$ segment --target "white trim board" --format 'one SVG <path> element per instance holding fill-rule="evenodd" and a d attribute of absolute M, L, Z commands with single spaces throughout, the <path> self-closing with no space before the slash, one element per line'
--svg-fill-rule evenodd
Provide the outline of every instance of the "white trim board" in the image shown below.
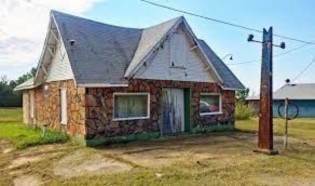
<path fill-rule="evenodd" d="M 150 117 L 150 93 L 146 92 L 114 92 L 113 95 L 113 105 L 112 120 L 115 121 L 119 121 L 132 120 L 149 119 Z M 128 96 L 129 95 L 143 95 L 147 96 L 147 116 L 143 117 L 136 117 L 120 118 L 114 118 L 115 116 L 115 96 L 124 96 L 124 95 Z"/>
<path fill-rule="evenodd" d="M 206 93 L 202 92 L 201 94 L 200 92 L 200 98 L 201 96 L 205 95 L 204 96 L 210 95 L 208 96 L 219 96 L 219 112 L 214 112 L 204 113 L 200 113 L 200 112 L 199 110 L 199 115 L 202 116 L 217 115 L 223 114 L 222 107 L 222 94 L 220 93 Z M 200 100 L 200 99 L 199 97 L 199 102 Z"/>

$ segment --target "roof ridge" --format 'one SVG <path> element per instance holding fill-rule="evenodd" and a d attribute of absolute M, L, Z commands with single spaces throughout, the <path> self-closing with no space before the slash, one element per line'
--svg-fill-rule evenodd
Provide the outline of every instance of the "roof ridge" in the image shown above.
<path fill-rule="evenodd" d="M 139 67 L 143 61 L 154 49 L 158 44 L 178 22 L 184 20 L 184 16 L 181 16 L 174 18 L 156 25 L 149 27 L 145 28 L 142 33 L 141 36 L 137 49 L 126 71 L 125 72 L 125 77 L 130 77 L 134 75 L 133 73 L 136 72 Z M 153 30 L 156 32 L 156 29 L 160 29 L 157 33 L 159 33 L 152 36 L 152 32 Z"/>
<path fill-rule="evenodd" d="M 169 19 L 160 23 L 147 27 L 143 28 L 144 29 L 151 29 L 149 28 L 160 26 L 167 23 L 181 19 L 185 18 L 183 17 L 185 16 L 179 16 L 175 17 L 171 19 Z"/>
<path fill-rule="evenodd" d="M 129 29 L 142 30 L 146 28 L 137 28 L 127 27 L 115 25 L 106 23 L 99 21 L 94 20 L 87 18 L 75 15 L 62 12 L 54 10 L 51 10 L 51 14 L 55 16 L 59 14 L 59 15 L 71 17 L 76 19 L 80 19 L 91 22 L 98 24 L 109 26 L 120 28 Z"/>

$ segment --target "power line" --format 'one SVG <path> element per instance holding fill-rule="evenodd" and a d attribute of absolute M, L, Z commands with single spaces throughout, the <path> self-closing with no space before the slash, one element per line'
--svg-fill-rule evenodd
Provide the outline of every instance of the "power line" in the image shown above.
<path fill-rule="evenodd" d="M 302 71 L 291 81 L 294 82 L 295 81 L 302 75 L 315 63 L 315 59 L 313 59 L 306 67 L 302 69 Z"/>
<path fill-rule="evenodd" d="M 309 45 L 310 44 L 304 44 L 300 46 L 287 51 L 282 53 L 277 54 L 273 56 L 274 58 L 277 57 L 285 55 L 295 51 L 303 48 Z M 244 64 L 257 63 L 261 61 L 261 59 L 257 59 L 255 60 L 251 60 L 237 63 L 233 63 L 225 64 L 230 66 L 235 65 L 240 65 Z"/>
<path fill-rule="evenodd" d="M 232 23 L 225 21 L 209 17 L 186 11 L 160 4 L 156 3 L 146 0 L 139 0 L 141 1 L 158 7 L 174 11 L 182 13 L 196 17 L 204 19 L 210 21 L 226 25 L 242 29 L 252 31 L 259 33 L 262 33 L 262 31 L 257 29 L 237 24 Z M 315 43 L 314 42 L 302 40 L 290 37 L 277 34 L 272 34 L 276 37 L 288 40 L 309 44 L 315 45 Z"/>

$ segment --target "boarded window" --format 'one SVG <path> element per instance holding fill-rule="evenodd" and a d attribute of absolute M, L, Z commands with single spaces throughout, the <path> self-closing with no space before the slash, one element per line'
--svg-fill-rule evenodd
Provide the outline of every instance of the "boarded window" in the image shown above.
<path fill-rule="evenodd" d="M 170 48 L 171 63 L 171 67 L 179 67 L 183 68 L 186 66 L 187 54 L 187 47 L 186 38 L 184 34 L 173 34 L 171 39 L 170 42 L 171 43 Z"/>
<path fill-rule="evenodd" d="M 32 120 L 35 116 L 35 99 L 34 92 L 30 92 L 30 107 L 29 116 Z"/>
<path fill-rule="evenodd" d="M 119 120 L 138 119 L 142 119 L 149 118 L 149 94 L 147 93 L 116 93 L 118 94 L 114 94 L 114 112 L 113 117 L 114 115 L 114 120 Z"/>
<path fill-rule="evenodd" d="M 61 114 L 60 120 L 61 118 L 61 124 L 66 124 L 68 123 L 67 114 L 67 89 L 63 88 L 64 89 L 60 89 L 60 103 L 61 107 L 60 112 L 61 110 L 60 116 Z"/>
<path fill-rule="evenodd" d="M 200 114 L 202 115 L 206 115 L 217 114 L 221 112 L 221 96 L 218 94 L 201 94 L 200 99 Z"/>

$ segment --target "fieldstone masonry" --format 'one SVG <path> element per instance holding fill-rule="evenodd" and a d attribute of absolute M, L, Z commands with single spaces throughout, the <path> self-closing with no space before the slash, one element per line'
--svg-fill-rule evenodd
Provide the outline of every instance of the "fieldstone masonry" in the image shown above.
<path fill-rule="evenodd" d="M 68 81 L 52 82 L 45 84 L 49 86 L 48 91 L 44 91 L 44 85 L 28 91 L 24 91 L 25 101 L 30 91 L 34 91 L 35 97 L 35 119 L 29 120 L 31 124 L 41 125 L 46 124 L 51 128 L 65 131 L 74 136 L 80 136 L 81 138 L 92 139 L 103 137 L 110 137 L 141 133 L 146 132 L 159 132 L 162 127 L 162 89 L 167 87 L 176 88 L 190 88 L 191 92 L 191 103 L 190 108 L 191 128 L 217 125 L 234 124 L 234 116 L 235 96 L 234 91 L 222 90 L 217 84 L 213 83 L 186 82 L 166 80 L 130 80 L 128 87 L 94 88 L 89 88 L 75 87 L 73 80 L 66 80 Z M 146 92 L 150 93 L 150 118 L 140 120 L 112 121 L 113 113 L 113 92 Z M 199 101 L 200 93 L 221 93 L 222 97 L 222 109 L 223 113 L 219 115 L 203 116 L 199 116 Z M 67 88 L 68 124 L 64 125 L 60 123 L 60 88 Z M 24 103 L 24 109 L 28 111 L 25 107 L 29 107 L 29 103 Z"/>
<path fill-rule="evenodd" d="M 162 125 L 162 91 L 163 87 L 180 88 L 190 88 L 192 96 L 191 101 L 191 116 L 192 120 L 191 125 L 192 128 L 199 126 L 201 127 L 213 125 L 228 124 L 234 123 L 234 116 L 235 96 L 234 91 L 222 90 L 216 83 L 207 83 L 185 82 L 165 80 L 131 80 L 128 87 L 100 88 L 87 88 L 85 97 L 86 101 L 85 103 L 86 111 L 86 138 L 89 139 L 101 137 L 108 137 L 146 132 L 159 132 Z M 140 120 L 112 121 L 113 109 L 113 92 L 150 92 L 150 119 Z M 210 116 L 199 116 L 199 98 L 201 92 L 210 93 L 221 93 L 222 99 L 223 114 Z"/>
<path fill-rule="evenodd" d="M 85 96 L 84 98 L 85 89 L 75 87 L 73 80 L 66 80 L 68 81 L 51 82 L 46 84 L 38 87 L 34 90 L 35 94 L 35 117 L 32 123 L 40 126 L 44 125 L 48 125 L 50 128 L 65 131 L 73 136 L 77 135 L 84 138 L 86 133 L 85 129 Z M 60 123 L 60 88 L 67 88 L 67 108 L 68 124 L 66 125 Z M 48 85 L 47 91 L 44 91 L 44 86 Z"/>

